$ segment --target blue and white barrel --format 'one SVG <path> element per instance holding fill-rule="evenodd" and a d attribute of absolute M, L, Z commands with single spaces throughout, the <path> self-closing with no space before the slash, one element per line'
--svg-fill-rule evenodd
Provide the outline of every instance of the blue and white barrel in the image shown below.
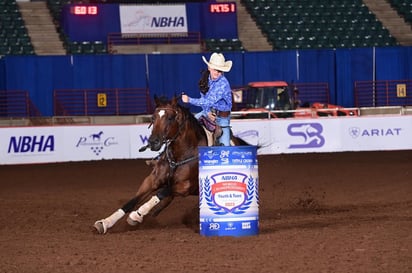
<path fill-rule="evenodd" d="M 215 146 L 211 147 L 199 147 L 199 195 L 200 217 L 200 234 L 206 236 L 242 236 L 257 235 L 259 231 L 259 206 L 258 183 L 258 171 L 257 150 L 256 146 Z"/>

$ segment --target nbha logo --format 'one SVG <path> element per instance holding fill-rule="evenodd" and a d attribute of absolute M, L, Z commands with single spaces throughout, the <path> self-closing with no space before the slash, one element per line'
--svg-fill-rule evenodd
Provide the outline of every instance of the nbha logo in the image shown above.
<path fill-rule="evenodd" d="M 182 17 L 157 17 L 159 18 L 154 17 L 152 20 L 151 27 L 161 28 L 162 27 L 184 27 L 185 23 L 184 18 Z"/>
<path fill-rule="evenodd" d="M 46 136 L 42 135 L 40 136 L 26 136 L 14 137 L 16 136 L 11 137 L 9 142 L 8 153 L 26 153 L 41 152 L 53 152 L 55 148 L 54 145 L 55 141 L 53 135 Z"/>

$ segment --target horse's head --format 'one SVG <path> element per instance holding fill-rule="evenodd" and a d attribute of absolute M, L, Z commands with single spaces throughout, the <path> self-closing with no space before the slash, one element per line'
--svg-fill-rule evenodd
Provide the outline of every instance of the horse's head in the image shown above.
<path fill-rule="evenodd" d="M 183 115 L 182 110 L 178 104 L 177 98 L 175 97 L 170 100 L 166 100 L 165 98 L 159 98 L 156 96 L 154 96 L 156 108 L 152 116 L 152 131 L 148 141 L 149 143 L 148 147 L 153 151 L 159 151 L 163 144 L 174 141 L 177 137 L 182 129 L 183 125 Z"/>

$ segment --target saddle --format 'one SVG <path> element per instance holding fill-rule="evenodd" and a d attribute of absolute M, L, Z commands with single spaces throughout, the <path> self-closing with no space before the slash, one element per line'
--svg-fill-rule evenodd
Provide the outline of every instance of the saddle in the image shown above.
<path fill-rule="evenodd" d="M 219 138 L 222 134 L 223 133 L 222 128 L 213 121 L 208 118 L 204 116 L 202 116 L 198 119 L 205 132 L 206 133 L 208 146 L 218 146 L 219 144 L 218 140 Z"/>

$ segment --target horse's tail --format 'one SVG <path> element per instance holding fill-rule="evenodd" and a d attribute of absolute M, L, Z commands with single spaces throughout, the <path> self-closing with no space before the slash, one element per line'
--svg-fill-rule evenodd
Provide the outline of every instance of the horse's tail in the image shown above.
<path fill-rule="evenodd" d="M 231 145 L 238 146 L 252 146 L 252 145 L 241 138 L 234 135 L 231 129 L 230 132 Z"/>
<path fill-rule="evenodd" d="M 231 145 L 238 146 L 256 146 L 258 150 L 264 146 L 262 145 L 253 145 L 249 143 L 241 138 L 234 135 L 233 134 L 232 129 L 231 132 Z"/>
<path fill-rule="evenodd" d="M 244 140 L 238 137 L 232 135 L 231 139 L 233 142 L 235 146 L 249 146 L 252 144 L 250 144 Z"/>

